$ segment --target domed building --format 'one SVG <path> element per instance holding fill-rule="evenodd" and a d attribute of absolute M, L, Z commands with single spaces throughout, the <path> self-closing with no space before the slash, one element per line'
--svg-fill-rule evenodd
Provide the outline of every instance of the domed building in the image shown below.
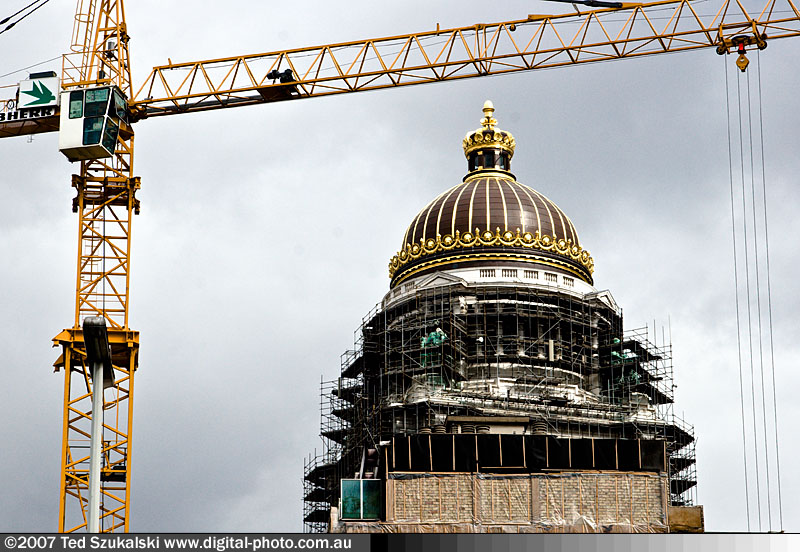
<path fill-rule="evenodd" d="M 588 252 L 582 249 L 573 223 L 553 202 L 534 190 L 517 182 L 509 169 L 516 142 L 510 133 L 497 129 L 491 102 L 486 101 L 482 127 L 468 134 L 462 141 L 470 170 L 460 184 L 446 191 L 432 201 L 413 219 L 404 236 L 401 249 L 390 264 L 391 288 L 407 280 L 438 271 L 458 272 L 480 266 L 513 269 L 548 269 L 571 278 L 577 278 L 591 286 L 592 282 L 593 261 Z"/>
<path fill-rule="evenodd" d="M 693 430 L 673 415 L 671 344 L 649 339 L 648 328 L 624 332 L 622 312 L 610 293 L 594 288 L 592 255 L 581 245 L 574 223 L 553 201 L 517 180 L 510 168 L 516 145 L 512 134 L 498 128 L 492 103 L 486 101 L 479 127 L 462 140 L 468 169 L 461 182 L 434 198 L 412 219 L 389 266 L 390 289 L 378 306 L 363 319 L 354 349 L 343 353 L 339 378 L 322 384 L 322 453 L 306 460 L 304 520 L 308 531 L 361 532 L 659 532 L 702 529 L 702 510 L 693 507 L 695 482 Z"/>

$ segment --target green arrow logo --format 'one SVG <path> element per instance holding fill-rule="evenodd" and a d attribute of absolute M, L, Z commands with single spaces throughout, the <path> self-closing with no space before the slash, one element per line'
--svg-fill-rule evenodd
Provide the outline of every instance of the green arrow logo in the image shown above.
<path fill-rule="evenodd" d="M 25 106 L 41 105 L 51 103 L 56 99 L 52 92 L 40 81 L 38 81 L 33 84 L 32 90 L 28 91 L 21 91 L 24 93 L 36 98 L 35 101 L 25 104 Z"/>

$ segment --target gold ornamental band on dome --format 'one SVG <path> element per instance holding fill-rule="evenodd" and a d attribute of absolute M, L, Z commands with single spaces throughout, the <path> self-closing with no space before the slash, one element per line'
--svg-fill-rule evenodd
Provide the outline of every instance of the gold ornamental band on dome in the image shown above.
<path fill-rule="evenodd" d="M 421 239 L 419 243 L 409 243 L 390 260 L 389 267 L 389 275 L 392 279 L 396 273 L 408 264 L 425 256 L 445 251 L 482 247 L 499 246 L 538 250 L 556 254 L 567 258 L 583 267 L 590 275 L 594 271 L 594 261 L 588 251 L 573 243 L 570 239 L 558 238 L 548 235 L 542 235 L 538 230 L 534 233 L 526 232 L 522 234 L 518 228 L 515 233 L 508 230 L 502 232 L 498 226 L 495 232 L 487 231 L 482 232 L 477 227 L 474 233 L 466 232 L 462 234 L 457 229 L 454 235 L 447 234 L 443 236 L 439 235 L 435 238 Z"/>
<path fill-rule="evenodd" d="M 568 262 L 532 254 L 528 252 L 524 253 L 469 253 L 463 252 L 441 259 L 435 259 L 411 266 L 406 271 L 397 273 L 390 285 L 391 289 L 414 277 L 421 273 L 434 268 L 441 269 L 446 266 L 458 263 L 475 261 L 492 262 L 501 261 L 505 262 L 512 261 L 516 263 L 527 263 L 537 267 L 547 266 L 567 272 L 591 285 L 594 283 L 586 272 L 579 270 Z"/>
<path fill-rule="evenodd" d="M 513 157 L 515 146 L 515 141 L 513 135 L 509 132 L 494 128 L 497 124 L 497 120 L 493 117 L 494 109 L 492 102 L 488 100 L 484 104 L 483 110 L 484 116 L 480 121 L 482 127 L 471 132 L 466 135 L 462 143 L 465 155 L 467 156 L 474 151 L 484 148 L 495 148 L 504 150 L 509 154 L 509 158 Z"/>

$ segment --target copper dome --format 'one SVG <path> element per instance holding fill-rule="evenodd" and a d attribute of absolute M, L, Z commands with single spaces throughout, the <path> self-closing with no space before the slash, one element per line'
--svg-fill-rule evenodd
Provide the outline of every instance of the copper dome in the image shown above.
<path fill-rule="evenodd" d="M 470 163 L 470 171 L 461 183 L 440 194 L 415 216 L 405 233 L 400 251 L 393 258 L 389 266 L 392 287 L 411 277 L 442 269 L 481 265 L 509 264 L 528 266 L 533 263 L 572 274 L 592 285 L 593 260 L 588 252 L 582 249 L 575 227 L 562 210 L 542 194 L 516 181 L 509 170 L 510 154 L 503 157 L 505 144 L 488 144 L 484 148 L 464 147 Z M 481 123 L 486 127 L 487 122 L 497 124 L 492 117 L 493 107 L 487 101 Z M 504 138 L 511 135 L 503 131 L 496 131 Z"/>

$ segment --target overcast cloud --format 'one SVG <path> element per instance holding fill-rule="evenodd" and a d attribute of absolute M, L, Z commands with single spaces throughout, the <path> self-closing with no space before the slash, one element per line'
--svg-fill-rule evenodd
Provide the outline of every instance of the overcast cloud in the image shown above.
<path fill-rule="evenodd" d="M 746 531 L 731 235 L 724 62 L 734 79 L 733 59 L 707 51 L 148 120 L 136 125 L 136 174 L 142 176 L 141 213 L 135 220 L 131 268 L 131 328 L 141 331 L 141 363 L 137 376 L 132 460 L 131 527 L 134 531 L 301 531 L 303 458 L 319 447 L 319 380 L 337 377 L 340 353 L 353 345 L 353 330 L 388 289 L 387 265 L 412 217 L 435 195 L 460 181 L 466 170 L 460 139 L 478 125 L 483 101 L 493 99 L 499 126 L 512 132 L 518 145 L 512 168 L 518 179 L 553 199 L 572 219 L 596 263 L 595 286 L 610 290 L 624 310 L 627 327 L 672 325 L 677 409 L 696 428 L 699 492 L 708 531 Z M 58 350 L 49 348 L 51 338 L 72 323 L 77 221 L 71 209 L 70 165 L 58 151 L 55 134 L 3 140 L 0 146 L 0 440 L 0 531 L 51 531 L 57 528 L 63 373 L 51 374 Z M 445 0 L 392 3 L 299 1 L 283 3 L 235 1 L 126 3 L 134 82 L 139 85 L 153 65 L 338 41 L 515 18 L 570 8 L 538 2 L 507 1 L 490 8 L 486 2 Z M 771 249 L 772 289 L 785 530 L 800 531 L 800 477 L 792 465 L 798 453 L 798 332 L 797 258 L 800 98 L 800 39 L 775 41 L 760 55 Z M 73 2 L 51 3 L 0 38 L 0 75 L 61 54 L 70 42 Z M 700 13 L 716 11 L 719 1 L 697 2 Z M 8 86 L 27 75 L 0 78 Z M 751 65 L 751 86 L 757 86 L 756 64 Z"/>

